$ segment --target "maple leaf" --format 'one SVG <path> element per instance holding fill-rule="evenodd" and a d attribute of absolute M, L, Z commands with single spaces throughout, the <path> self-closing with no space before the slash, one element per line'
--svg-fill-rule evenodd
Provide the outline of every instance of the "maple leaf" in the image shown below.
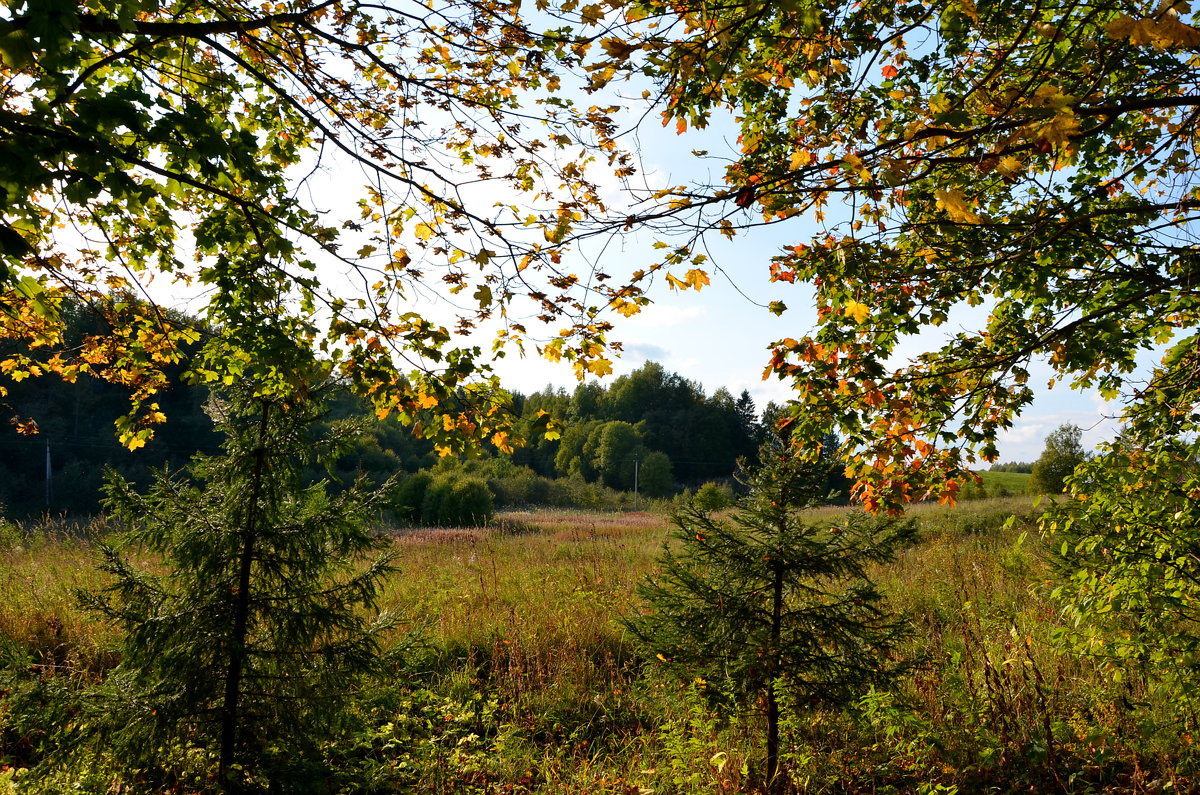
<path fill-rule="evenodd" d="M 978 214 L 971 210 L 963 193 L 957 189 L 935 191 L 935 195 L 937 206 L 945 211 L 953 221 L 960 223 L 978 224 L 983 221 Z"/>
<path fill-rule="evenodd" d="M 39 427 L 35 420 L 31 418 L 22 418 L 13 417 L 9 421 L 14 427 L 17 433 L 23 435 L 35 435 L 39 433 Z"/>
<path fill-rule="evenodd" d="M 1017 157 L 1010 155 L 1001 158 L 996 167 L 997 171 L 1006 176 L 1014 176 L 1020 173 L 1024 167 L 1021 161 Z"/>
<path fill-rule="evenodd" d="M 586 369 L 597 376 L 604 376 L 612 373 L 612 361 L 605 359 L 593 359 L 586 364 Z"/>
<path fill-rule="evenodd" d="M 491 438 L 492 443 L 502 452 L 510 454 L 514 451 L 510 441 L 510 435 L 502 431 L 493 434 Z"/>
<path fill-rule="evenodd" d="M 685 275 L 685 281 L 687 285 L 698 291 L 703 287 L 710 284 L 710 279 L 708 275 L 705 271 L 698 269 L 690 269 Z"/>
<path fill-rule="evenodd" d="M 847 301 L 843 305 L 843 314 L 847 317 L 852 318 L 856 323 L 861 324 L 865 322 L 870 315 L 870 310 L 866 305 L 852 299 Z"/>
<path fill-rule="evenodd" d="M 637 303 L 620 298 L 616 298 L 611 302 L 611 306 L 624 317 L 630 317 L 637 314 L 641 311 L 641 307 Z"/>

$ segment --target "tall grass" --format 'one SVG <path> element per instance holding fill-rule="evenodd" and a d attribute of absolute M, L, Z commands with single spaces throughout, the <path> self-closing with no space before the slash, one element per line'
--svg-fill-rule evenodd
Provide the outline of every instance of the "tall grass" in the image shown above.
<path fill-rule="evenodd" d="M 664 515 L 565 511 L 504 512 L 492 528 L 404 531 L 394 536 L 400 570 L 387 584 L 382 605 L 405 616 L 405 628 L 391 639 L 389 672 L 362 688 L 358 722 L 328 752 L 344 772 L 344 792 L 706 793 L 754 791 L 760 721 L 754 713 L 728 716 L 712 711 L 700 684 L 672 680 L 633 652 L 615 618 L 640 608 L 634 587 L 651 571 L 668 529 Z M 796 792 L 1087 792 L 1188 791 L 1194 785 L 1189 719 L 1164 702 L 1136 669 L 1117 682 L 1097 662 L 1064 654 L 1053 638 L 1063 624 L 1046 595 L 1050 575 L 1028 497 L 978 500 L 955 508 L 917 506 L 913 511 L 923 530 L 923 541 L 874 574 L 895 609 L 910 615 L 915 632 L 903 653 L 921 664 L 894 692 L 869 692 L 849 710 L 823 711 L 793 704 L 788 725 L 787 767 Z M 33 531 L 0 571 L 0 644 L 49 675 L 110 667 L 111 630 L 74 606 L 73 588 L 101 586 L 88 542 L 64 528 Z M 13 745 L 0 753 L 20 764 Z"/>
<path fill-rule="evenodd" d="M 91 672 L 97 673 L 111 666 L 114 660 L 110 651 L 114 637 L 112 630 L 81 610 L 75 595 L 78 590 L 102 588 L 103 578 L 96 568 L 92 540 L 106 535 L 110 528 L 102 521 L 75 523 L 49 517 L 33 526 L 10 525 L 0 552 L 6 562 L 0 569 L 0 647 L 7 665 L 24 664 L 46 674 Z"/>

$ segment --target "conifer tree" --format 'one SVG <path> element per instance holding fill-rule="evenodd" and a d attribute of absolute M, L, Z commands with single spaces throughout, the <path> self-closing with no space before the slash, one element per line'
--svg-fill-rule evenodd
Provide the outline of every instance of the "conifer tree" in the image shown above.
<path fill-rule="evenodd" d="M 767 725 L 765 778 L 769 792 L 782 792 L 783 777 L 779 775 L 780 696 L 796 704 L 843 703 L 872 684 L 879 685 L 902 670 L 892 651 L 904 632 L 905 623 L 884 611 L 881 595 L 866 575 L 869 564 L 886 561 L 914 538 L 914 524 L 872 519 L 861 512 L 842 520 L 805 516 L 802 510 L 823 503 L 828 466 L 826 461 L 798 459 L 778 443 L 766 443 L 760 451 L 761 466 L 738 473 L 748 492 L 731 518 L 720 518 L 689 501 L 674 516 L 673 546 L 664 547 L 658 574 L 647 579 L 639 589 L 650 610 L 625 622 L 644 650 L 685 679 L 702 678 L 710 692 L 729 705 L 762 709 Z"/>
<path fill-rule="evenodd" d="M 162 568 L 140 570 L 114 548 L 106 548 L 103 567 L 117 578 L 105 593 L 92 595 L 89 601 L 124 627 L 123 662 L 110 679 L 114 718 L 104 738 L 128 766 L 154 771 L 163 785 L 184 759 L 199 760 L 221 792 L 239 793 L 265 789 L 300 793 L 323 776 L 312 767 L 320 739 L 334 728 L 348 687 L 377 660 L 379 634 L 391 623 L 385 615 L 368 621 L 362 608 L 374 609 L 381 579 L 391 568 L 385 554 L 364 567 L 361 557 L 383 543 L 368 527 L 386 489 L 369 491 L 362 482 L 334 495 L 323 481 L 305 486 L 301 480 L 302 467 L 313 460 L 328 461 L 352 431 L 346 426 L 313 439 L 314 422 L 324 413 L 316 395 L 258 396 L 242 388 L 212 403 L 212 413 L 225 437 L 222 455 L 195 457 L 188 476 L 163 472 L 145 495 L 117 476 L 109 482 L 107 504 L 127 527 L 131 545 L 161 558 Z"/>

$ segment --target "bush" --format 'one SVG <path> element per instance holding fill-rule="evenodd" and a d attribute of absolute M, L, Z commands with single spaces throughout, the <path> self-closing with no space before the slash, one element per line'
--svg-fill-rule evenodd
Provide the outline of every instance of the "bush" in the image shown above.
<path fill-rule="evenodd" d="M 495 504 L 500 507 L 509 507 L 543 505 L 548 503 L 551 490 L 550 481 L 525 467 L 502 468 L 502 474 L 498 473 L 488 478 L 487 484 L 495 496 Z"/>
<path fill-rule="evenodd" d="M 391 502 L 391 507 L 400 521 L 411 523 L 417 523 L 421 521 L 422 509 L 427 491 L 433 480 L 433 475 L 425 469 L 408 475 L 394 490 Z"/>
<path fill-rule="evenodd" d="M 482 478 L 462 475 L 456 472 L 448 472 L 434 477 L 426 489 L 421 508 L 421 522 L 428 525 L 443 526 L 481 526 L 490 522 L 494 516 L 493 495 L 487 484 Z"/>
<path fill-rule="evenodd" d="M 1055 534 L 1053 562 L 1061 578 L 1054 595 L 1061 603 L 1073 629 L 1063 634 L 1079 649 L 1096 656 L 1115 677 L 1120 675 L 1123 661 L 1193 709 L 1200 700 L 1200 561 L 1195 552 L 1200 546 L 1200 445 L 1193 438 L 1155 439 L 1147 445 L 1121 439 L 1108 446 L 1100 456 L 1084 463 L 1069 482 L 1074 498 L 1051 506 L 1039 521 L 1043 532 Z"/>
<path fill-rule="evenodd" d="M 702 485 L 691 499 L 697 509 L 706 512 L 713 512 L 723 510 L 733 505 L 734 501 L 733 489 L 728 484 L 718 484 L 714 482 L 709 482 Z"/>

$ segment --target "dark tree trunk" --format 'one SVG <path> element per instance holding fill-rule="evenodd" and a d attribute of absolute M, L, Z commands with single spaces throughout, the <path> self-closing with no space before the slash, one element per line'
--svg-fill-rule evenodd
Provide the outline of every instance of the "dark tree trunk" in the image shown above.
<path fill-rule="evenodd" d="M 250 589 L 259 500 L 266 457 L 266 439 L 269 405 L 264 401 L 260 422 L 258 446 L 254 453 L 255 460 L 240 553 L 238 581 L 234 605 L 234 623 L 230 640 L 228 665 L 221 716 L 218 780 L 222 788 L 229 793 L 241 792 L 242 776 L 233 769 L 238 741 L 239 700 L 246 653 L 246 644 L 250 606 Z"/>
<path fill-rule="evenodd" d="M 772 601 L 771 647 L 771 663 L 770 678 L 767 683 L 766 698 L 767 742 L 766 777 L 766 791 L 772 795 L 779 795 L 783 790 L 783 781 L 778 774 L 779 762 L 779 707 L 776 692 L 776 678 L 779 672 L 784 582 L 782 566 L 777 565 L 774 574 Z"/>

